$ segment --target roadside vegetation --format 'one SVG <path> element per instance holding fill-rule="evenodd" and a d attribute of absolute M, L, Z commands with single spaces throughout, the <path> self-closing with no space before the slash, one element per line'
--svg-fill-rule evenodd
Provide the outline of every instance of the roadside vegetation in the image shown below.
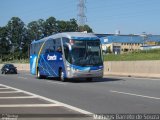
<path fill-rule="evenodd" d="M 131 61 L 146 60 L 160 60 L 160 49 L 155 49 L 153 50 L 146 50 L 134 52 L 127 53 L 115 55 L 116 54 L 110 54 L 104 55 L 104 61 Z"/>
<path fill-rule="evenodd" d="M 17 60 L 19 59 L 16 59 L 12 60 L 4 61 L 0 60 L 0 64 L 11 63 L 21 63 L 25 64 L 29 63 L 29 59 L 21 59 Z"/>
<path fill-rule="evenodd" d="M 51 35 L 55 33 L 64 32 L 75 32 L 75 31 L 79 32 L 83 31 L 92 32 L 92 30 L 88 25 L 80 26 L 79 26 L 77 22 L 74 18 L 67 21 L 61 20 L 57 20 L 57 19 L 53 17 L 49 17 L 48 19 L 44 20 L 45 19 L 40 19 L 36 21 L 31 21 L 30 23 L 26 24 L 18 17 L 12 17 L 5 26 L 0 26 L 0 63 L 4 62 L 13 61 L 23 61 L 21 62 L 28 60 L 29 58 L 28 51 L 29 53 L 29 47 L 30 43 L 34 40 L 38 40 Z"/>

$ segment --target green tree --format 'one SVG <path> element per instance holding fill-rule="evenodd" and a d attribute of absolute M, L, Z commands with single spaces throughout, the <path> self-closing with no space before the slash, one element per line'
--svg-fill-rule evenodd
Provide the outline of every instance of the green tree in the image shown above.
<path fill-rule="evenodd" d="M 62 21 L 57 21 L 57 24 L 58 32 L 74 32 L 78 31 L 78 25 L 76 20 L 74 19 L 70 19 L 70 21 L 66 21 L 60 20 Z"/>
<path fill-rule="evenodd" d="M 45 21 L 42 19 L 40 19 L 37 21 L 38 23 L 39 28 L 40 38 L 42 38 L 46 36 L 45 33 Z"/>
<path fill-rule="evenodd" d="M 83 31 L 92 32 L 92 29 L 87 25 L 82 26 L 78 26 L 77 22 L 74 18 L 69 20 L 70 21 L 59 20 L 55 20 L 57 19 L 53 17 L 49 17 L 45 22 L 43 19 L 38 19 L 40 20 L 30 22 L 26 27 L 24 23 L 20 18 L 16 17 L 12 17 L 9 21 L 7 25 L 4 27 L 0 27 L 0 57 L 6 58 L 6 60 L 10 59 L 10 55 L 12 59 L 13 58 L 17 58 L 18 56 L 22 58 L 27 58 L 29 50 L 29 44 L 30 44 L 32 40 L 38 40 L 44 37 L 52 35 L 53 33 L 62 32 L 70 32 Z"/>
<path fill-rule="evenodd" d="M 8 33 L 8 37 L 11 43 L 12 47 L 12 52 L 18 51 L 22 49 L 22 45 L 25 41 L 24 40 L 24 33 L 25 25 L 24 23 L 20 18 L 16 17 L 12 17 L 10 21 L 9 21 L 7 25 Z"/>
<path fill-rule="evenodd" d="M 76 20 L 74 19 L 69 19 L 71 20 L 67 22 L 67 31 L 70 32 L 74 32 L 78 31 L 78 25 Z"/>
<path fill-rule="evenodd" d="M 31 40 L 37 40 L 43 38 L 45 35 L 45 31 L 44 27 L 45 21 L 42 19 L 37 20 L 39 21 L 34 21 L 30 22 L 27 26 L 28 28 L 28 33 Z"/>
<path fill-rule="evenodd" d="M 79 32 L 81 32 L 86 31 L 90 33 L 90 32 L 94 32 L 92 30 L 88 25 L 83 25 L 85 26 L 79 26 Z"/>
<path fill-rule="evenodd" d="M 25 41 L 22 45 L 22 58 L 24 58 L 25 59 L 29 57 L 29 48 L 31 41 L 30 35 L 29 34 L 27 28 L 24 29 L 23 40 Z"/>
<path fill-rule="evenodd" d="M 2 61 L 3 57 L 3 56 L 9 54 L 11 46 L 10 47 L 10 42 L 8 36 L 8 32 L 6 27 L 0 27 L 0 56 Z"/>
<path fill-rule="evenodd" d="M 58 27 L 57 31 L 60 32 L 66 32 L 67 30 L 67 25 L 66 21 L 60 20 L 62 21 L 57 21 L 57 29 Z"/>
<path fill-rule="evenodd" d="M 57 32 L 57 23 L 55 18 L 54 17 L 50 17 L 45 21 L 44 26 L 45 32 L 45 36 L 47 36 L 52 35 L 52 34 Z"/>

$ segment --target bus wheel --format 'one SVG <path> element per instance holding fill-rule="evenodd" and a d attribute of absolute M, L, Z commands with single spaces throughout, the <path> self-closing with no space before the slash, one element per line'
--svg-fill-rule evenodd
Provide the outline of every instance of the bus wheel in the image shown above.
<path fill-rule="evenodd" d="M 62 69 L 60 69 L 59 72 L 59 79 L 60 81 L 65 82 L 64 73 Z"/>
<path fill-rule="evenodd" d="M 41 77 L 40 72 L 38 68 L 37 70 L 37 78 L 40 79 L 42 78 L 42 75 Z"/>

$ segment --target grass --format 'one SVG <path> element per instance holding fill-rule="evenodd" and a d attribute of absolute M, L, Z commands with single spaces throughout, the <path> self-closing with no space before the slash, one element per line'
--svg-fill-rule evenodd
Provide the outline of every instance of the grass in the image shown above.
<path fill-rule="evenodd" d="M 127 53 L 115 55 L 116 54 L 112 54 L 104 55 L 104 61 L 129 61 L 144 60 L 160 60 L 160 49 L 153 49 L 155 50 L 150 50 L 142 51 Z"/>

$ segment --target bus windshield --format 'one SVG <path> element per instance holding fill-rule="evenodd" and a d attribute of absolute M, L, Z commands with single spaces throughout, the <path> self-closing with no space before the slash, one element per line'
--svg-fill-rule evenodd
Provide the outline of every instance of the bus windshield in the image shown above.
<path fill-rule="evenodd" d="M 74 65 L 81 66 L 99 66 L 103 65 L 102 56 L 101 57 L 100 41 L 98 40 L 94 41 L 78 40 L 72 40 L 70 54 L 68 52 L 67 56 L 65 55 L 67 58 L 66 58 L 68 62 L 69 62 Z"/>

